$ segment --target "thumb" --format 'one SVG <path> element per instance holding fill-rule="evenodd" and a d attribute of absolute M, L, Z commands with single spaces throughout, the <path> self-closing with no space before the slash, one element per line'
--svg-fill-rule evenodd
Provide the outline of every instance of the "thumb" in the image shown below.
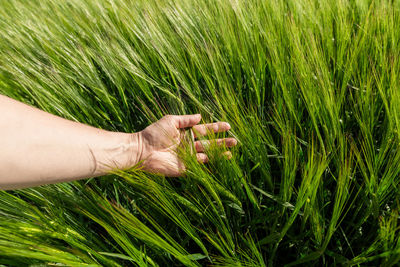
<path fill-rule="evenodd" d="M 199 123 L 201 119 L 201 114 L 195 114 L 193 115 L 180 115 L 174 116 L 174 118 L 175 126 L 178 128 L 184 128 L 191 127 Z"/>

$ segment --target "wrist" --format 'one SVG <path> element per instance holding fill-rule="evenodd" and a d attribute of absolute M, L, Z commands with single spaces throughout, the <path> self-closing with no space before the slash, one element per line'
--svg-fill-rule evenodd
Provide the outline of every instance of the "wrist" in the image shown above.
<path fill-rule="evenodd" d="M 123 140 L 121 146 L 121 152 L 122 150 L 124 155 L 123 157 L 123 161 L 124 163 L 121 169 L 129 169 L 138 165 L 142 159 L 143 155 L 143 144 L 141 136 L 141 132 L 136 132 L 138 133 L 124 133 L 122 137 Z"/>
<path fill-rule="evenodd" d="M 98 176 L 114 169 L 120 169 L 122 170 L 129 169 L 137 165 L 141 161 L 142 147 L 141 142 L 140 133 L 107 132 L 106 135 L 108 136 L 107 141 L 103 145 L 102 151 L 96 158 L 97 172 Z"/>

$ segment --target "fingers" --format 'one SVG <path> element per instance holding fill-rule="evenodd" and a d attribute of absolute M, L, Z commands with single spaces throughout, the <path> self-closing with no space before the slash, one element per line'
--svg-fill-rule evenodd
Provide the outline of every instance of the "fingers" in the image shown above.
<path fill-rule="evenodd" d="M 193 127 L 195 125 L 199 123 L 201 119 L 201 115 L 199 114 L 196 114 L 192 115 L 173 115 L 172 118 L 175 125 L 178 129 L 183 128 Z"/>
<path fill-rule="evenodd" d="M 232 153 L 230 151 L 226 151 L 223 153 L 221 154 L 229 160 L 232 158 Z"/>
<path fill-rule="evenodd" d="M 231 129 L 229 123 L 225 122 L 220 122 L 197 125 L 201 120 L 201 114 L 196 114 L 194 115 L 169 115 L 164 118 L 168 123 L 172 123 L 176 128 L 181 129 L 188 128 L 192 127 L 193 132 L 192 134 L 192 141 L 193 139 L 193 134 L 194 132 L 194 137 L 200 137 L 205 136 L 210 133 L 214 133 L 225 132 Z M 211 145 L 224 146 L 228 148 L 237 145 L 237 140 L 234 138 L 225 138 L 221 139 L 209 140 L 203 140 L 194 142 L 195 149 L 198 153 L 196 155 L 197 161 L 201 163 L 207 163 L 209 160 L 208 156 L 204 153 L 207 147 Z M 229 159 L 233 156 L 230 151 L 226 151 L 221 155 Z M 187 135 L 186 131 L 183 136 Z"/>
<path fill-rule="evenodd" d="M 210 132 L 216 133 L 228 131 L 230 127 L 229 123 L 225 122 L 207 123 L 209 124 L 196 125 L 200 122 L 201 118 L 201 114 L 195 114 L 193 115 L 170 115 L 166 117 L 171 118 L 172 118 L 173 122 L 177 128 L 182 129 L 180 128 L 185 128 L 192 127 L 195 133 L 195 137 L 199 137 L 207 135 Z"/>
<path fill-rule="evenodd" d="M 229 148 L 234 146 L 237 144 L 237 140 L 234 138 L 223 138 L 225 139 L 207 140 L 197 141 L 194 143 L 196 151 L 199 152 L 204 152 L 206 148 L 213 144 L 217 145 L 218 146 L 222 146 L 224 145 Z"/>
<path fill-rule="evenodd" d="M 197 125 L 193 126 L 193 132 L 194 130 L 195 137 L 199 137 L 207 135 L 209 132 L 213 132 L 215 133 L 228 131 L 230 128 L 230 127 L 229 123 L 225 122 L 215 122 L 217 123 L 212 123 Z"/>
<path fill-rule="evenodd" d="M 198 153 L 196 154 L 197 160 L 199 163 L 207 163 L 208 161 L 209 160 L 207 155 L 203 153 Z"/>
<path fill-rule="evenodd" d="M 206 154 L 202 153 L 198 153 L 196 154 L 197 160 L 200 163 L 207 163 L 209 160 L 208 156 Z M 222 153 L 222 156 L 229 160 L 230 159 L 232 158 L 232 153 L 229 151 L 224 151 L 226 152 Z"/>

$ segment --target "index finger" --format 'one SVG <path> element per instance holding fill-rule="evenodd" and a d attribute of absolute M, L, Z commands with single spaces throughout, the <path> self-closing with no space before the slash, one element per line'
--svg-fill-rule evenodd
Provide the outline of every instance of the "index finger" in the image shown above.
<path fill-rule="evenodd" d="M 228 131 L 231 127 L 230 127 L 229 123 L 225 122 L 217 122 L 215 123 L 210 123 L 206 124 L 196 125 L 192 127 L 195 137 L 199 137 L 207 135 L 209 133 L 215 133 Z"/>
<path fill-rule="evenodd" d="M 201 119 L 201 114 L 196 114 L 192 115 L 170 115 L 172 118 L 175 124 L 175 125 L 178 129 L 191 127 L 199 123 Z"/>

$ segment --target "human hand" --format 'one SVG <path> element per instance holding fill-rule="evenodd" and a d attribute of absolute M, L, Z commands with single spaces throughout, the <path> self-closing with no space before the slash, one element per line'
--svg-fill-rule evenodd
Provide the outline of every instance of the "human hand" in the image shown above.
<path fill-rule="evenodd" d="M 177 154 L 177 150 L 180 144 L 184 141 L 184 137 L 181 133 L 183 129 L 191 127 L 194 133 L 195 138 L 207 135 L 210 131 L 215 133 L 229 131 L 230 125 L 225 122 L 221 122 L 197 125 L 201 119 L 201 114 L 195 115 L 168 115 L 139 132 L 137 137 L 140 149 L 140 153 L 137 160 L 142 163 L 142 169 L 153 173 L 162 174 L 170 177 L 174 177 L 183 175 L 185 171 L 185 166 Z M 235 146 L 238 142 L 233 138 L 220 139 L 204 141 L 195 141 L 194 146 L 196 153 L 197 160 L 202 163 L 208 162 L 208 157 L 204 152 L 205 146 L 213 142 L 219 145 L 229 147 Z"/>

